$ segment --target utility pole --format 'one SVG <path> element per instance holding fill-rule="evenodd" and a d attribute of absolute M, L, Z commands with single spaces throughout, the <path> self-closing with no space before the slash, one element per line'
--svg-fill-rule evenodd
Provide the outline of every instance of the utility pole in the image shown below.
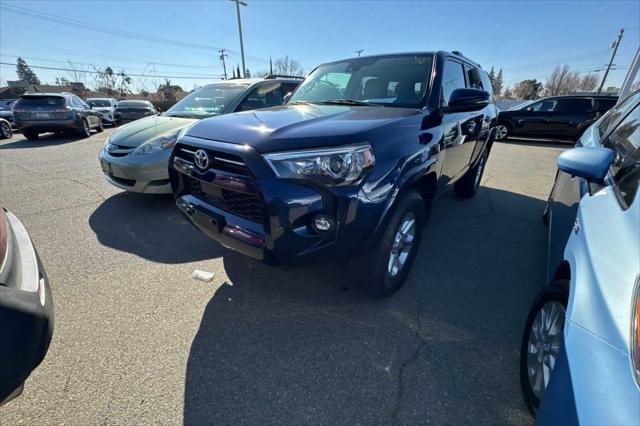
<path fill-rule="evenodd" d="M 602 81 L 598 90 L 598 94 L 600 94 L 601 93 L 603 88 L 609 72 L 612 65 L 619 46 L 623 36 L 624 31 L 623 27 L 619 33 L 617 40 L 612 44 L 613 50 L 611 58 L 604 75 Z"/>
<path fill-rule="evenodd" d="M 225 57 L 229 56 L 224 52 L 228 49 L 221 49 L 217 51 L 221 54 L 220 55 L 219 57 L 222 62 L 223 66 L 224 76 L 225 81 L 227 79 L 227 75 L 226 68 Z"/>
<path fill-rule="evenodd" d="M 229 0 L 236 3 L 237 17 L 239 34 L 240 42 L 241 57 L 242 67 L 242 76 L 246 78 L 246 71 L 243 41 L 240 12 L 240 5 L 247 6 L 246 2 L 239 0 Z"/>
<path fill-rule="evenodd" d="M 358 49 L 360 50 L 356 50 L 355 53 L 357 53 L 358 57 L 360 57 L 362 52 L 365 50 L 363 49 Z"/>

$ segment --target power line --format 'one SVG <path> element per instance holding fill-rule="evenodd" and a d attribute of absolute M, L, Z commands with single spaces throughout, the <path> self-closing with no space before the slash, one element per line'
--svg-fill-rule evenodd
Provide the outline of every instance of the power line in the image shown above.
<path fill-rule="evenodd" d="M 172 45 L 187 48 L 213 51 L 217 51 L 220 47 L 211 46 L 188 42 L 163 38 L 104 26 L 90 23 L 52 14 L 41 12 L 35 10 L 14 5 L 0 3 L 0 7 L 9 12 L 48 21 L 66 24 L 72 24 L 75 28 L 102 33 L 134 40 L 155 43 L 165 45 Z M 263 61 L 269 61 L 263 58 L 251 57 L 256 60 Z"/>
<path fill-rule="evenodd" d="M 51 67 L 35 65 L 29 65 L 30 68 L 63 71 L 96 74 L 101 74 L 104 72 L 92 70 L 76 70 L 65 68 Z M 158 75 L 154 75 L 155 78 L 182 79 L 221 79 L 221 76 L 178 76 Z M 127 76 L 134 77 L 149 77 L 143 74 L 126 74 Z M 11 66 L 15 66 L 15 64 L 11 63 L 4 62 L 0 62 L 0 65 Z"/>

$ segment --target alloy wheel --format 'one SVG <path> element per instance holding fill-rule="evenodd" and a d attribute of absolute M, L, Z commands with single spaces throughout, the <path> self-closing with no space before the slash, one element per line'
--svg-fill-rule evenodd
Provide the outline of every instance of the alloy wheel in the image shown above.
<path fill-rule="evenodd" d="M 529 334 L 527 353 L 527 372 L 530 386 L 537 398 L 541 400 L 547 387 L 553 369 L 561 348 L 563 337 L 563 331 L 566 312 L 564 306 L 560 303 L 556 301 L 551 301 L 544 304 L 538 312 L 532 324 Z"/>
<path fill-rule="evenodd" d="M 506 126 L 502 124 L 498 124 L 496 130 L 496 139 L 501 140 L 505 139 L 506 138 L 508 134 L 508 130 Z"/>
<path fill-rule="evenodd" d="M 416 229 L 416 220 L 415 216 L 412 212 L 408 212 L 403 218 L 394 238 L 389 257 L 388 266 L 388 272 L 391 277 L 396 276 L 402 269 L 404 267 L 413 247 L 413 243 Z"/>
<path fill-rule="evenodd" d="M 12 135 L 12 131 L 9 124 L 5 123 L 2 123 L 2 129 L 1 127 L 2 135 L 6 138 L 10 138 Z"/>

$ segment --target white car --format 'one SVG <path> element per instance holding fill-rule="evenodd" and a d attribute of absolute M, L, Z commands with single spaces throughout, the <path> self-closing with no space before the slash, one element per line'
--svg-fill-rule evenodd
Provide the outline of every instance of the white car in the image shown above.
<path fill-rule="evenodd" d="M 640 90 L 637 90 L 588 128 L 574 148 L 561 153 L 557 161 L 558 171 L 545 214 L 549 229 L 548 264 L 547 283 L 532 305 L 523 334 L 520 363 L 521 384 L 525 402 L 536 415 L 536 424 L 640 425 L 640 141 Z"/>
<path fill-rule="evenodd" d="M 116 126 L 115 109 L 118 104 L 117 100 L 113 98 L 88 98 L 87 103 L 96 111 L 100 112 L 102 119 L 103 123 L 107 123 Z"/>

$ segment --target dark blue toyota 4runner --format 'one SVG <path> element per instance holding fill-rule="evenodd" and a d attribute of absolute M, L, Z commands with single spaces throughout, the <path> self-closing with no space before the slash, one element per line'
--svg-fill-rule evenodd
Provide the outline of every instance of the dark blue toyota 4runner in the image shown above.
<path fill-rule="evenodd" d="M 477 191 L 493 140 L 498 113 L 492 101 L 491 88 L 487 73 L 460 52 L 394 54 L 356 58 L 324 64 L 316 68 L 295 91 L 284 106 L 226 115 L 200 121 L 185 129 L 179 137 L 170 162 L 170 178 L 177 205 L 200 230 L 229 248 L 268 263 L 295 264 L 329 258 L 340 259 L 357 257 L 368 277 L 363 280 L 375 295 L 388 295 L 402 286 L 415 257 L 433 196 L 451 186 L 460 197 L 472 197 Z"/>

